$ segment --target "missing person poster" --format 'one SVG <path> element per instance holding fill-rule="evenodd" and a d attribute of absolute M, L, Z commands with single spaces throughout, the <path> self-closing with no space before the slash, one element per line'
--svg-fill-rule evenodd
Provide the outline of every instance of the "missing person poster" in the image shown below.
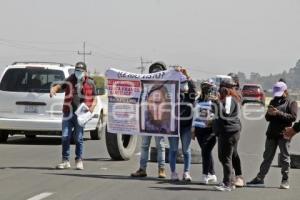
<path fill-rule="evenodd" d="M 151 74 L 136 74 L 118 70 L 116 69 L 110 69 L 106 71 L 106 75 L 108 83 L 108 125 L 107 123 L 108 132 L 119 134 L 144 135 L 178 137 L 179 133 L 179 107 L 180 97 L 179 93 L 181 72 L 173 70 L 163 71 Z"/>

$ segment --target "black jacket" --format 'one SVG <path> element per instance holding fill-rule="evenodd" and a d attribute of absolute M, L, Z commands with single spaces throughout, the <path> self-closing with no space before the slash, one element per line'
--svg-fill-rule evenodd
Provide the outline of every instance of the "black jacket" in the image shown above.
<path fill-rule="evenodd" d="M 226 102 L 218 102 L 217 107 L 217 113 L 216 118 L 213 123 L 213 131 L 217 134 L 215 135 L 228 134 L 232 134 L 237 133 L 241 131 L 241 122 L 239 117 L 240 109 L 240 105 L 234 97 L 232 97 L 231 100 L 231 104 L 229 112 L 226 112 L 225 103 Z"/>
<path fill-rule="evenodd" d="M 287 127 L 293 126 L 292 125 L 292 123 L 297 119 L 297 115 L 298 107 L 296 102 L 289 99 L 290 98 L 282 97 L 276 97 L 271 100 L 270 105 L 278 109 L 279 111 L 276 116 L 272 116 L 267 113 L 269 112 L 266 113 L 265 118 L 269 123 L 268 128 L 266 134 L 269 139 L 279 139 L 283 137 L 283 130 Z"/>
<path fill-rule="evenodd" d="M 195 101 L 197 94 L 196 87 L 193 81 L 192 80 L 188 80 L 188 84 L 189 88 L 187 93 L 181 94 L 180 95 L 180 126 L 183 127 L 187 127 L 192 125 L 193 115 L 193 105 Z"/>

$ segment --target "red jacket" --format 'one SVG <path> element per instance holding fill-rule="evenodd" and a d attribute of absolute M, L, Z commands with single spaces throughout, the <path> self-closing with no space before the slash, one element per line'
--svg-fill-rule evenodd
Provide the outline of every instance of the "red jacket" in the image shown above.
<path fill-rule="evenodd" d="M 62 89 L 66 90 L 65 91 L 65 96 L 63 108 L 63 113 L 66 113 L 75 112 L 78 106 L 83 102 L 90 108 L 92 105 L 94 98 L 95 95 L 96 97 L 96 87 L 94 82 L 92 78 L 85 76 L 83 82 L 79 83 L 78 84 L 77 79 L 74 74 L 71 74 L 65 81 L 62 85 Z"/>

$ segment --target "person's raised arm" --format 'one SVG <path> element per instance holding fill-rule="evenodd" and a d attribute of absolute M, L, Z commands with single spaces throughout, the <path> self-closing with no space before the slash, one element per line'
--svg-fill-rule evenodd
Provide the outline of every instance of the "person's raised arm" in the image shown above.
<path fill-rule="evenodd" d="M 56 85 L 50 88 L 50 96 L 51 98 L 56 95 L 56 93 L 60 91 L 62 88 L 62 86 L 58 84 L 59 85 Z"/>

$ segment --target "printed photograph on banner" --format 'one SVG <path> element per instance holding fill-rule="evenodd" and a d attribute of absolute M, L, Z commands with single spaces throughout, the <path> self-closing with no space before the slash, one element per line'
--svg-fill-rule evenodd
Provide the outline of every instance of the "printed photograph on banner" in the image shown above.
<path fill-rule="evenodd" d="M 178 107 L 176 107 L 177 103 L 178 87 L 178 82 L 176 81 L 143 80 L 141 81 L 142 87 L 142 91 L 140 101 L 140 130 L 141 134 L 149 135 L 147 134 L 168 135 L 178 135 L 178 116 Z"/>
<path fill-rule="evenodd" d="M 141 90 L 140 81 L 133 81 L 113 79 L 108 79 L 108 92 L 109 90 L 108 99 L 108 130 L 114 133 L 126 133 L 137 134 L 139 131 L 139 124 L 138 111 L 139 101 Z"/>

